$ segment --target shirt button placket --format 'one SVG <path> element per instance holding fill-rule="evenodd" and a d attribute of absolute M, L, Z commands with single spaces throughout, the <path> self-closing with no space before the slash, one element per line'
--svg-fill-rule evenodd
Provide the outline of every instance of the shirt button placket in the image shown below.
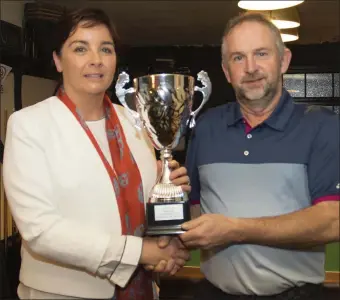
<path fill-rule="evenodd" d="M 249 140 L 253 138 L 251 137 L 253 137 L 251 133 L 247 133 L 249 134 L 246 134 L 246 138 Z M 247 150 L 244 151 L 244 156 L 248 156 L 249 155 L 249 151 Z"/>

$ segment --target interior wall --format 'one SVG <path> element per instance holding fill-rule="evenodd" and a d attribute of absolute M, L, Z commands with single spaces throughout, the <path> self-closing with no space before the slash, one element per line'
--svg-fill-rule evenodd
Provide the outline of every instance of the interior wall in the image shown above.
<path fill-rule="evenodd" d="M 22 23 L 24 12 L 24 1 L 3 0 L 1 0 L 0 3 L 0 10 L 1 20 L 8 22 L 17 26 L 22 27 Z"/>
<path fill-rule="evenodd" d="M 13 71 L 9 73 L 3 85 L 3 93 L 0 94 L 0 138 L 3 143 L 5 143 L 5 138 L 7 122 L 10 115 L 14 112 L 15 102 L 14 100 L 15 96 L 15 77 Z M 13 1 L 0 0 L 0 18 L 2 20 L 15 25 L 21 28 L 24 12 L 24 1 Z M 2 177 L 2 164 L 0 164 L 0 240 L 12 235 L 12 219 L 6 202 Z M 4 60 L 3 54 L 1 57 L 1 62 L 7 64 Z M 12 67 L 9 63 L 8 65 Z"/>
<path fill-rule="evenodd" d="M 2 141 L 5 142 L 5 137 L 7 121 L 9 117 L 14 111 L 14 77 L 13 73 L 9 73 L 3 85 L 3 93 L 1 93 L 0 97 L 0 136 Z M 6 208 L 5 196 L 2 178 L 2 164 L 0 164 L 0 240 L 4 239 L 5 235 L 5 228 L 7 228 L 7 235 L 5 236 L 10 236 L 12 233 L 12 220 L 9 212 Z"/>
<path fill-rule="evenodd" d="M 31 76 L 25 75 L 22 78 L 22 106 L 23 108 L 37 103 L 52 96 L 56 86 L 56 81 L 48 79 Z"/>

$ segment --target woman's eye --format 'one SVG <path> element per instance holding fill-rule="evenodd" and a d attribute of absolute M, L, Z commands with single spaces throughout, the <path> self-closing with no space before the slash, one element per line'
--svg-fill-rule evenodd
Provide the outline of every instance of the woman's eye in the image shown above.
<path fill-rule="evenodd" d="M 113 49 L 105 47 L 105 48 L 102 49 L 102 51 L 108 54 L 112 54 L 113 53 Z"/>
<path fill-rule="evenodd" d="M 74 51 L 77 52 L 84 52 L 87 50 L 83 47 L 76 47 Z"/>

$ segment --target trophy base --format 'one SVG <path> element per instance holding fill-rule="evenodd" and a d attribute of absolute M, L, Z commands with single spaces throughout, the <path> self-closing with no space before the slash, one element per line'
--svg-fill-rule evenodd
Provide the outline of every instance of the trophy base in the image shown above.
<path fill-rule="evenodd" d="M 164 226 L 148 227 L 146 233 L 147 236 L 164 236 L 177 235 L 181 234 L 185 232 L 181 227 L 181 225 L 174 225 L 172 226 Z"/>
<path fill-rule="evenodd" d="M 147 203 L 146 212 L 147 217 L 147 221 L 146 236 L 172 235 L 177 235 L 181 234 L 185 232 L 180 226 L 191 219 L 190 212 L 190 206 L 188 201 L 182 201 L 180 202 L 171 202 L 151 203 Z"/>

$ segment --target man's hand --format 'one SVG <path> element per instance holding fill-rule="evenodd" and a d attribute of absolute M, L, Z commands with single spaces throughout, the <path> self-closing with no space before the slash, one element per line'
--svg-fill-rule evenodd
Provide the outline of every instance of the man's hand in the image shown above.
<path fill-rule="evenodd" d="M 254 218 L 233 218 L 217 214 L 205 214 L 195 219 L 183 224 L 182 227 L 186 232 L 180 235 L 180 239 L 187 248 L 195 248 L 210 249 L 214 247 L 223 246 L 225 247 L 231 244 L 253 244 L 286 249 L 309 249 L 317 246 L 339 241 L 339 211 L 340 205 L 335 195 L 333 201 L 327 201 L 296 211 L 276 216 L 270 216 Z"/>
<path fill-rule="evenodd" d="M 193 248 L 210 249 L 219 246 L 223 245 L 227 245 L 238 240 L 237 234 L 235 232 L 237 227 L 236 220 L 225 216 L 220 214 L 204 214 L 204 215 L 183 224 L 182 227 L 186 232 L 180 235 L 180 239 L 187 248 Z"/>

